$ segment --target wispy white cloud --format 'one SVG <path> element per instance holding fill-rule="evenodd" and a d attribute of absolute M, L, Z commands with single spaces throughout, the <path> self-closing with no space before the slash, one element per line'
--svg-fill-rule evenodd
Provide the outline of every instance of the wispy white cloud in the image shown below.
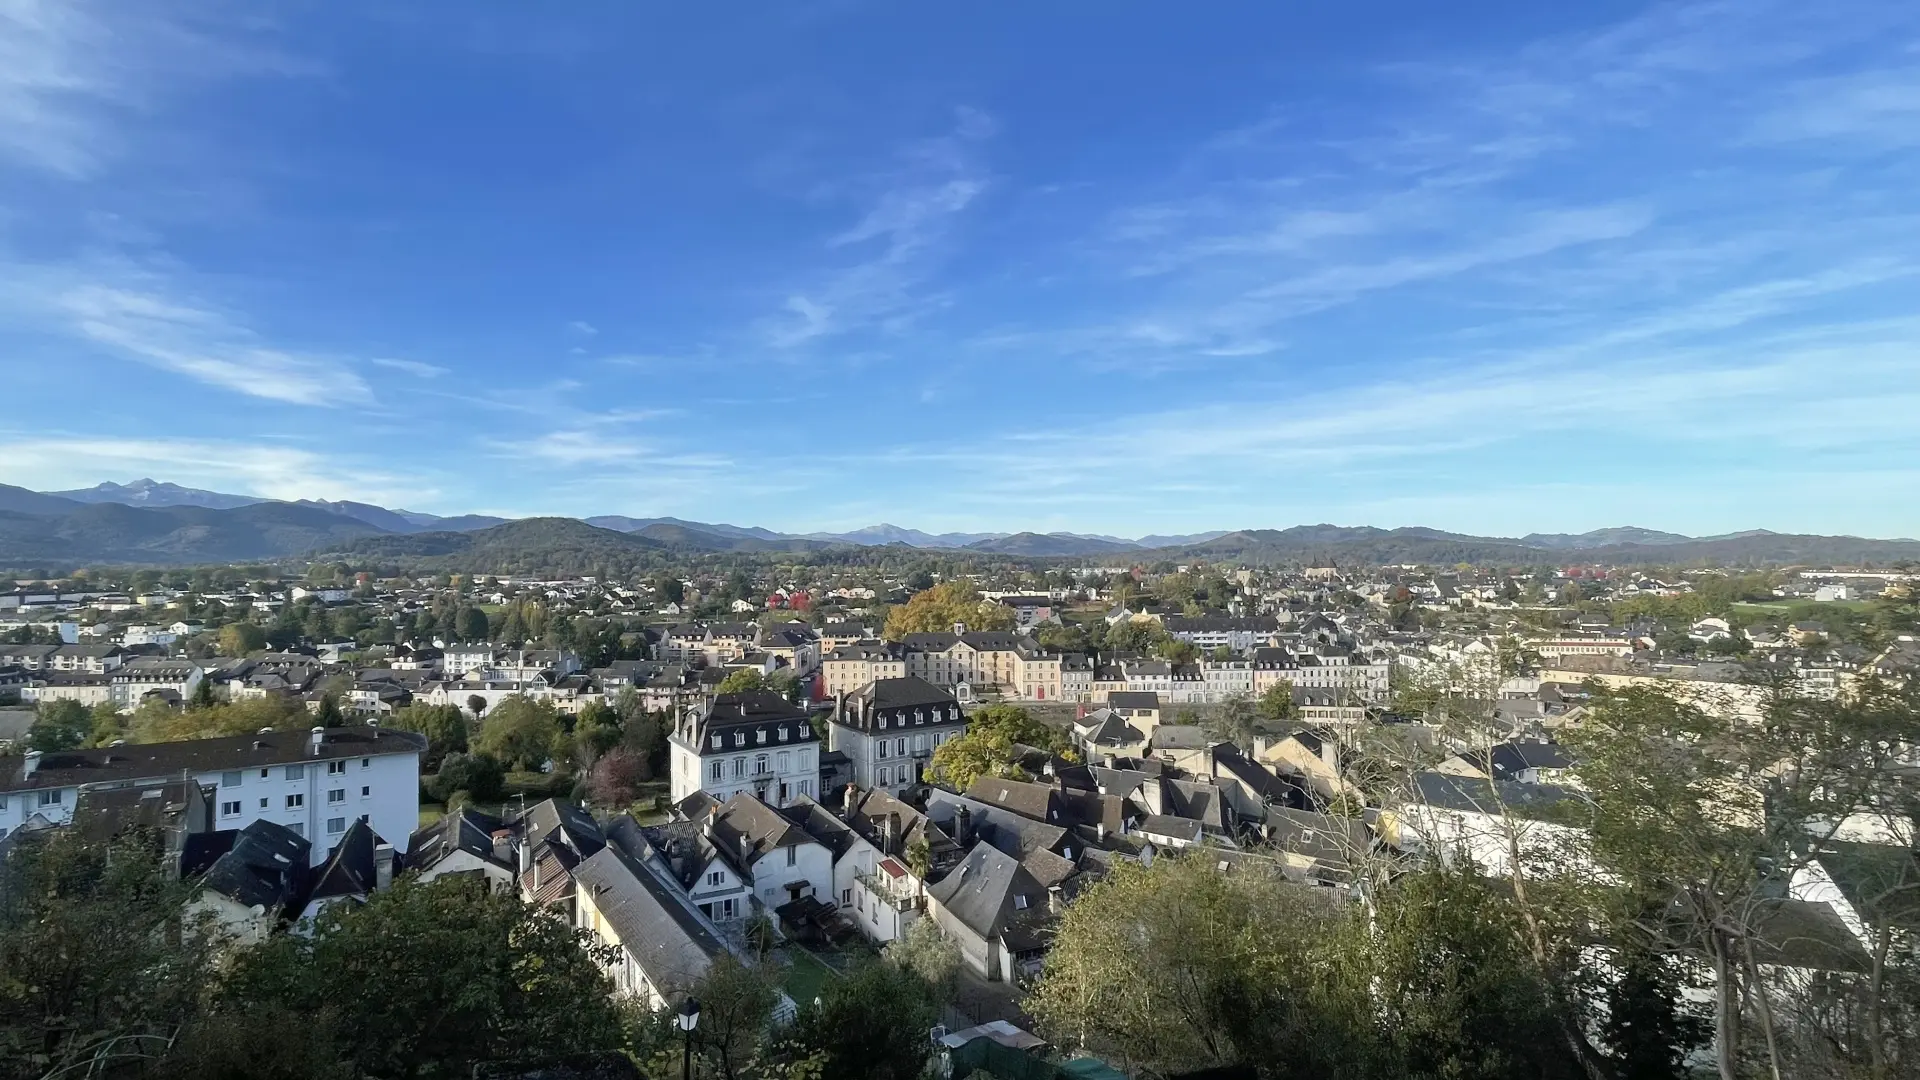
<path fill-rule="evenodd" d="M 868 206 L 857 222 L 826 240 L 829 252 L 854 252 L 858 261 L 831 266 L 814 281 L 790 293 L 781 303 L 781 312 L 760 324 L 766 341 L 777 348 L 792 348 L 835 334 L 876 327 L 898 329 L 943 300 L 920 289 L 935 270 L 956 220 L 988 187 L 989 176 L 980 159 L 981 146 L 995 131 L 991 118 L 975 109 L 960 109 L 950 133 L 912 143 L 899 151 L 894 165 L 877 175 L 837 185 L 864 195 Z"/>
<path fill-rule="evenodd" d="M 311 75 L 318 68 L 279 49 L 270 39 L 267 21 L 252 7 L 163 5 L 82 0 L 0 0 L 0 156 L 70 178 L 90 177 L 119 152 L 134 120 L 150 121 L 159 100 L 207 83 L 245 77 Z"/>
<path fill-rule="evenodd" d="M 160 280 L 138 278 L 128 283 L 84 283 L 60 290 L 53 298 L 54 312 L 72 333 L 132 359 L 187 376 L 208 385 L 254 397 L 300 405 L 329 406 L 355 403 L 370 398 L 367 384 L 345 362 L 315 355 L 290 352 L 266 342 L 258 333 L 215 308 L 173 295 Z"/>
<path fill-rule="evenodd" d="M 421 378 L 438 378 L 451 373 L 449 368 L 418 361 L 389 358 L 374 358 L 369 362 L 375 365 L 403 372 Z"/>
<path fill-rule="evenodd" d="M 590 337 L 595 336 L 600 332 L 593 324 L 580 320 L 575 320 L 567 323 L 566 328 L 569 333 L 582 337 Z"/>

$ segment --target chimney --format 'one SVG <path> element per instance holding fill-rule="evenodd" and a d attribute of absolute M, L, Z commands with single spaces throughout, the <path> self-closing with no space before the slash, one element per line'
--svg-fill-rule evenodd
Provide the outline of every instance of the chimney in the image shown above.
<path fill-rule="evenodd" d="M 319 756 L 322 748 L 325 728 L 320 726 L 315 726 L 310 729 L 309 751 L 311 756 Z"/>
<path fill-rule="evenodd" d="M 1057 916 L 1063 909 L 1062 890 L 1059 885 L 1048 886 L 1048 912 Z"/>
<path fill-rule="evenodd" d="M 747 836 L 743 835 L 739 837 L 739 849 L 740 857 L 743 862 L 750 861 L 753 849 L 753 841 Z"/>
<path fill-rule="evenodd" d="M 957 810 L 955 816 L 955 840 L 963 850 L 970 846 L 973 834 L 972 821 L 972 813 L 969 807 L 962 805 Z"/>
<path fill-rule="evenodd" d="M 896 844 L 897 816 L 890 813 L 882 820 L 881 841 L 881 853 L 886 856 L 895 854 Z"/>
<path fill-rule="evenodd" d="M 514 850 L 513 839 L 513 833 L 507 829 L 498 829 L 492 835 L 492 849 L 495 859 L 511 864 L 515 861 L 516 854 Z"/>
<path fill-rule="evenodd" d="M 967 631 L 967 625 L 963 622 L 956 621 L 953 625 L 952 632 L 957 636 L 964 635 Z"/>
<path fill-rule="evenodd" d="M 23 772 L 23 779 L 34 775 L 40 763 L 42 756 L 42 751 L 32 750 L 25 753 Z"/>
<path fill-rule="evenodd" d="M 1097 839 L 1101 842 L 1105 841 L 1107 837 L 1107 826 L 1103 823 L 1096 823 L 1096 831 Z"/>
<path fill-rule="evenodd" d="M 1048 778 L 1053 778 L 1056 774 L 1055 762 L 1050 755 L 1043 766 L 1043 775 Z"/>
<path fill-rule="evenodd" d="M 374 852 L 375 872 L 374 889 L 384 890 L 390 887 L 392 881 L 395 851 L 391 844 L 384 843 L 377 845 Z"/>

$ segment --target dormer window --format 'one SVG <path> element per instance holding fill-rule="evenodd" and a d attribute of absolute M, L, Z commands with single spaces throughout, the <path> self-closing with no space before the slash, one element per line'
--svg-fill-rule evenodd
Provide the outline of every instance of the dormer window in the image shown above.
<path fill-rule="evenodd" d="M 767 730 L 763 728 L 755 730 L 756 744 L 765 744 L 767 741 Z"/>
<path fill-rule="evenodd" d="M 1014 898 L 1014 905 L 1017 910 L 1025 910 L 1028 906 L 1028 897 L 1024 894 L 1016 894 Z"/>
<path fill-rule="evenodd" d="M 746 744 L 746 736 L 744 732 L 740 732 L 735 734 L 735 747 L 744 747 Z"/>
<path fill-rule="evenodd" d="M 883 714 L 879 718 L 878 727 L 883 730 L 887 728 L 887 717 Z"/>
<path fill-rule="evenodd" d="M 715 735 L 711 736 L 711 747 L 716 750 L 722 748 L 722 737 L 716 733 Z"/>
<path fill-rule="evenodd" d="M 788 740 L 789 736 L 789 730 L 787 726 L 783 725 L 778 728 L 777 737 L 779 741 L 784 742 Z"/>

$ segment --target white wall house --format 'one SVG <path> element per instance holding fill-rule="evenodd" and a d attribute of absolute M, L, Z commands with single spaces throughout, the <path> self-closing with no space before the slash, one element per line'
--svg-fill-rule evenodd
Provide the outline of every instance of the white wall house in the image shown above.
<path fill-rule="evenodd" d="M 876 680 L 839 700 L 830 728 L 831 747 L 849 757 L 853 780 L 859 787 L 894 792 L 921 782 L 935 747 L 966 732 L 967 720 L 953 694 L 918 677 Z"/>
<path fill-rule="evenodd" d="M 201 785 L 214 787 L 215 829 L 239 829 L 257 820 L 277 821 L 311 842 L 314 863 L 321 862 L 357 818 L 365 818 L 382 839 L 404 845 L 418 824 L 419 762 L 426 740 L 413 733 L 365 725 L 298 732 L 272 731 L 233 737 L 147 744 L 125 744 L 92 749 L 0 756 L 0 836 L 39 816 L 54 824 L 68 823 L 82 786 L 123 785 L 195 777 Z"/>
<path fill-rule="evenodd" d="M 689 705 L 670 736 L 670 796 L 676 802 L 697 791 L 704 791 L 721 802 L 741 793 L 750 794 L 780 807 L 797 797 L 819 795 L 819 747 L 808 715 L 775 693 L 756 691 L 718 696 L 709 706 Z"/>

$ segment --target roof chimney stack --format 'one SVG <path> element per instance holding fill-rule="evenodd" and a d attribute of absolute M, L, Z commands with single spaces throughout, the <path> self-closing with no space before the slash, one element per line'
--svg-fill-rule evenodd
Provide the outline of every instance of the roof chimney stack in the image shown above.
<path fill-rule="evenodd" d="M 325 728 L 321 726 L 315 726 L 310 729 L 309 751 L 311 756 L 319 756 L 323 744 Z"/>
<path fill-rule="evenodd" d="M 28 778 L 34 775 L 40 764 L 42 757 L 42 752 L 37 750 L 29 750 L 24 757 L 23 778 Z"/>

